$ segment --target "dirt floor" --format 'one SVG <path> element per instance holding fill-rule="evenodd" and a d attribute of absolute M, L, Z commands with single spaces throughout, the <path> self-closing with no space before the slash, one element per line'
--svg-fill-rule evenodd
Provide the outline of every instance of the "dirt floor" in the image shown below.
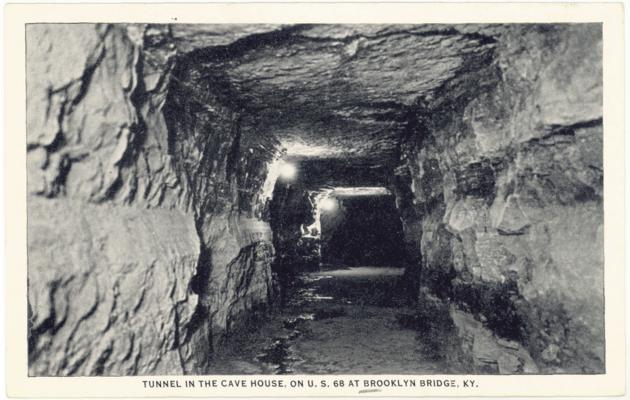
<path fill-rule="evenodd" d="M 429 349 L 421 334 L 400 322 L 405 316 L 413 314 L 413 310 L 406 305 L 401 282 L 403 270 L 396 268 L 357 267 L 310 273 L 300 276 L 285 307 L 231 342 L 226 351 L 215 359 L 216 373 L 233 374 L 406 374 L 456 373 L 456 369 L 447 364 L 446 358 Z"/>

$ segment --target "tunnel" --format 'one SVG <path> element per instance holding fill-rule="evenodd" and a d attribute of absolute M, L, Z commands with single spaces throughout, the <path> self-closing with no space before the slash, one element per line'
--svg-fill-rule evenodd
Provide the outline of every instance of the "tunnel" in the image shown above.
<path fill-rule="evenodd" d="M 333 24 L 85 24 L 30 24 L 26 29 L 28 242 L 28 350 L 29 376 L 275 374 L 594 374 L 604 373 L 602 34 L 600 24 Z"/>
<path fill-rule="evenodd" d="M 384 266 L 403 267 L 405 256 L 402 228 L 399 214 L 395 206 L 395 200 L 391 194 L 382 195 L 373 195 L 364 190 L 364 194 L 340 195 L 336 192 L 322 201 L 320 218 L 322 247 L 320 251 L 322 262 L 334 265 L 361 266 Z M 351 188 L 358 191 L 365 188 Z"/>

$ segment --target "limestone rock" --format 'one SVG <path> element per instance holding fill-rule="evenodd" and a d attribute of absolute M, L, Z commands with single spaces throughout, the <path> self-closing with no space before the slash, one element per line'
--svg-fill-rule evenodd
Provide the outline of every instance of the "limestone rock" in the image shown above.
<path fill-rule="evenodd" d="M 199 254 L 199 241 L 192 218 L 177 211 L 161 210 L 141 210 L 124 207 L 89 206 L 79 201 L 32 199 L 28 203 L 29 353 L 31 375 L 118 375 L 184 373 L 185 365 L 177 349 L 194 325 L 194 315 L 199 297 L 188 289 L 188 283 L 195 273 Z"/>
<path fill-rule="evenodd" d="M 273 288 L 271 265 L 273 258 L 273 246 L 268 242 L 260 241 L 243 248 L 235 259 L 227 265 L 223 276 L 219 279 L 218 274 L 211 275 L 210 291 L 211 295 L 209 299 L 212 309 L 211 317 L 215 330 L 228 333 L 237 328 L 240 321 L 250 310 L 263 309 L 269 306 L 269 302 Z"/>
<path fill-rule="evenodd" d="M 509 374 L 526 373 L 538 373 L 538 368 L 526 349 L 521 345 L 516 342 L 507 340 L 494 336 L 493 333 L 480 322 L 474 319 L 471 315 L 456 309 L 451 308 L 450 314 L 460 337 L 465 341 L 471 342 L 471 345 L 464 345 L 463 349 L 470 349 L 468 356 L 473 359 L 473 364 L 478 368 L 480 372 Z"/>
<path fill-rule="evenodd" d="M 541 354 L 542 359 L 547 362 L 553 362 L 558 360 L 557 358 L 559 350 L 560 350 L 559 346 L 558 346 L 554 344 L 550 344 Z"/>
<path fill-rule="evenodd" d="M 405 128 L 399 115 L 404 107 L 412 104 L 419 95 L 435 89 L 458 72 L 470 59 L 487 57 L 492 48 L 491 40 L 461 34 L 450 26 L 402 27 L 395 29 L 385 26 L 300 25 L 261 33 L 252 41 L 238 41 L 219 50 L 190 54 L 204 64 L 202 76 L 218 76 L 226 74 L 229 82 L 225 87 L 225 96 L 238 99 L 249 117 L 244 119 L 244 124 L 263 133 L 274 133 L 289 150 L 301 156 L 300 148 L 318 149 L 316 156 L 323 156 L 389 159 L 394 155 L 398 135 Z M 283 98 L 282 102 L 272 101 L 275 107 L 269 107 L 268 99 Z M 202 27 L 200 31 L 202 36 L 206 28 Z"/>
<path fill-rule="evenodd" d="M 486 316 L 489 329 L 500 329 L 492 320 L 498 315 L 509 317 L 516 329 L 504 338 L 527 348 L 539 370 L 585 372 L 602 372 L 604 367 L 603 280 L 602 199 L 601 28 L 590 24 L 578 26 L 488 26 L 474 28 L 493 38 L 495 64 L 488 64 L 454 79 L 417 105 L 414 136 L 403 142 L 402 159 L 411 179 L 414 212 L 403 212 L 406 225 L 421 224 L 422 259 L 420 282 L 442 297 Z M 506 371 L 513 371 L 518 363 L 513 356 L 500 356 L 496 341 L 478 333 L 478 328 L 467 328 L 478 340 L 472 348 L 480 367 Z M 471 32 L 472 27 L 457 27 L 462 32 Z M 490 305 L 488 297 L 498 300 Z M 459 325 L 475 325 L 469 321 Z"/>
<path fill-rule="evenodd" d="M 485 222 L 486 214 L 486 210 L 483 203 L 483 200 L 472 197 L 467 197 L 455 203 L 450 212 L 448 223 L 449 228 L 457 232 L 460 232 L 479 225 L 482 226 Z"/>
<path fill-rule="evenodd" d="M 269 225 L 259 219 L 257 197 L 266 172 L 266 163 L 276 155 L 257 146 L 250 153 L 239 149 L 247 137 L 239 132 L 237 114 L 201 86 L 175 86 L 177 39 L 167 27 L 138 24 L 34 24 L 27 28 L 27 158 L 29 205 L 29 245 L 30 373 L 34 375 L 107 375 L 206 373 L 215 338 L 220 337 L 235 315 L 240 315 L 269 300 L 271 254 Z M 223 242 L 207 234 L 221 224 L 227 226 Z M 220 323 L 207 318 L 211 315 L 220 315 Z M 211 216 L 218 215 L 213 226 Z"/>
<path fill-rule="evenodd" d="M 509 196 L 499 218 L 497 225 L 497 229 L 500 233 L 509 235 L 516 234 L 523 234 L 530 224 L 529 220 L 520 207 L 518 203 L 518 198 L 514 196 Z"/>

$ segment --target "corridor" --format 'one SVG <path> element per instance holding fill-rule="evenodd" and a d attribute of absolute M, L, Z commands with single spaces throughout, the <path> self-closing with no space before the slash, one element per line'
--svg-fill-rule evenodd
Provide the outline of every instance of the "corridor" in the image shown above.
<path fill-rule="evenodd" d="M 403 270 L 399 268 L 377 267 L 353 267 L 341 269 L 301 274 L 295 283 L 288 304 L 251 332 L 230 344 L 228 353 L 221 356 L 217 363 L 222 368 L 212 373 L 239 374 L 434 374 L 457 373 L 462 368 L 447 357 L 454 348 L 447 348 L 449 340 L 428 338 L 408 323 L 414 316 L 414 309 L 408 305 L 404 295 Z M 427 320 L 426 325 L 436 322 Z"/>
<path fill-rule="evenodd" d="M 27 330 L 29 376 L 99 376 L 243 374 L 536 374 L 602 374 L 606 369 L 604 278 L 602 59 L 602 24 L 196 24 L 58 24 L 26 24 L 26 126 L 28 279 Z"/>

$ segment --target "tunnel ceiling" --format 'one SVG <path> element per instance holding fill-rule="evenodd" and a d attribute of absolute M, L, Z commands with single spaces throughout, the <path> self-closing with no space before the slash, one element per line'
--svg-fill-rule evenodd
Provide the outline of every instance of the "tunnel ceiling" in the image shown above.
<path fill-rule="evenodd" d="M 188 78 L 213 90 L 223 100 L 237 107 L 242 113 L 242 129 L 263 136 L 273 136 L 295 158 L 352 160 L 360 169 L 367 165 L 377 169 L 394 159 L 399 135 L 405 127 L 405 110 L 419 97 L 427 95 L 464 70 L 472 59 L 487 56 L 494 42 L 491 36 L 482 35 L 468 25 L 466 33 L 456 26 L 436 25 L 294 25 L 286 26 L 264 25 L 180 25 L 170 25 L 183 64 L 188 66 Z M 367 179 L 357 184 L 377 184 L 380 179 Z"/>

